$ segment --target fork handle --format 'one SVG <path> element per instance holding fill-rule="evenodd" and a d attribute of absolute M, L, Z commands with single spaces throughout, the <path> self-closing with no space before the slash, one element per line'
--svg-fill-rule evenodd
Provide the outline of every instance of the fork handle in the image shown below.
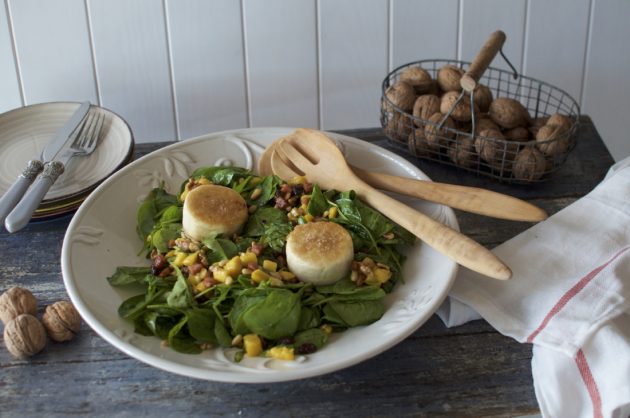
<path fill-rule="evenodd" d="M 20 230 L 27 225 L 35 211 L 38 207 L 46 194 L 56 180 L 64 172 L 64 165 L 58 161 L 54 161 L 46 164 L 43 172 L 38 176 L 33 185 L 6 218 L 5 223 L 5 228 L 12 233 Z"/>
<path fill-rule="evenodd" d="M 0 199 L 0 226 L 4 223 L 6 217 L 20 200 L 35 178 L 41 172 L 45 165 L 40 160 L 30 160 L 27 164 L 27 166 L 11 186 Z"/>
<path fill-rule="evenodd" d="M 485 189 L 449 184 L 414 179 L 396 176 L 383 173 L 372 172 L 352 166 L 352 170 L 364 181 L 373 187 L 446 205 L 453 208 L 494 218 L 520 221 L 537 222 L 547 219 L 547 213 L 536 206 L 517 198 Z"/>
<path fill-rule="evenodd" d="M 491 252 L 470 238 L 451 228 L 412 208 L 390 197 L 371 187 L 357 177 L 353 182 L 352 187 L 362 200 L 414 234 L 428 245 L 452 259 L 459 264 L 477 272 L 496 279 L 503 280 L 509 279 L 512 274 L 510 268 Z"/>

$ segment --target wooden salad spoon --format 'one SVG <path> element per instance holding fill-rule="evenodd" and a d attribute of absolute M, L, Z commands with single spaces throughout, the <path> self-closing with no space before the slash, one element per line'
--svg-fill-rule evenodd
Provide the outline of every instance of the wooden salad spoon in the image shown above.
<path fill-rule="evenodd" d="M 276 144 L 271 157 L 272 172 L 287 181 L 297 175 L 304 175 L 311 181 L 318 184 L 325 189 L 354 190 L 363 201 L 411 232 L 427 244 L 456 262 L 477 272 L 496 279 L 505 280 L 510 278 L 512 274 L 510 268 L 491 252 L 467 236 L 392 198 L 375 189 L 356 176 L 347 164 L 343 155 L 334 142 L 324 135 L 293 135 L 283 138 Z"/>
<path fill-rule="evenodd" d="M 388 191 L 445 205 L 453 208 L 494 218 L 518 221 L 537 222 L 544 220 L 548 217 L 546 212 L 534 205 L 514 197 L 484 189 L 415 179 L 383 173 L 368 171 L 348 164 L 352 171 L 362 180 L 374 188 Z M 272 175 L 271 157 L 276 144 L 283 138 L 280 138 L 269 145 L 260 157 L 258 164 L 258 171 L 260 175 Z M 289 136 L 301 137 L 324 136 L 329 139 L 323 132 L 307 129 L 298 129 Z"/>

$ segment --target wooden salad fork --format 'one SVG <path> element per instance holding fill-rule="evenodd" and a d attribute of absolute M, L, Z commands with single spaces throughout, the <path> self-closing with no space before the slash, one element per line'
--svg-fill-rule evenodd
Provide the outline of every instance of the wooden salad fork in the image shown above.
<path fill-rule="evenodd" d="M 303 140 L 298 136 L 289 136 L 281 139 L 274 149 L 271 160 L 273 172 L 284 180 L 288 180 L 298 175 L 304 175 L 311 181 L 318 184 L 325 189 L 354 190 L 363 201 L 411 232 L 427 244 L 459 264 L 489 277 L 502 280 L 510 279 L 512 273 L 510 268 L 491 252 L 473 240 L 457 231 L 398 201 L 373 188 L 356 176 L 347 164 L 343 155 L 332 140 L 322 135 Z"/>
<path fill-rule="evenodd" d="M 544 210 L 526 201 L 504 194 L 481 188 L 450 184 L 410 178 L 383 173 L 370 171 L 348 164 L 352 171 L 363 181 L 375 188 L 429 201 L 445 205 L 455 209 L 490 217 L 515 221 L 538 222 L 547 219 L 548 215 Z M 272 175 L 271 156 L 280 138 L 268 146 L 260 157 L 258 164 L 258 170 L 261 175 Z M 323 136 L 329 139 L 323 132 L 310 129 L 300 128 L 288 136 L 303 137 L 305 142 L 316 136 Z"/>

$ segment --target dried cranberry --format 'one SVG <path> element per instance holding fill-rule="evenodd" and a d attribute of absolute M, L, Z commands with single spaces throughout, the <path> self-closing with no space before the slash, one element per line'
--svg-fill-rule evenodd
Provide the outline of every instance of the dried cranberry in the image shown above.
<path fill-rule="evenodd" d="M 297 184 L 292 186 L 292 193 L 294 196 L 298 196 L 304 193 L 304 186 L 301 184 Z"/>
<path fill-rule="evenodd" d="M 317 347 L 315 344 L 306 342 L 302 344 L 295 349 L 296 354 L 309 354 L 313 353 L 317 351 Z"/>
<path fill-rule="evenodd" d="M 283 337 L 277 340 L 277 345 L 290 345 L 294 343 L 296 341 L 291 337 Z"/>
<path fill-rule="evenodd" d="M 153 275 L 158 275 L 162 270 L 168 266 L 168 262 L 165 256 L 161 254 L 159 254 L 155 256 L 155 257 L 152 261 L 151 267 L 151 271 Z"/>

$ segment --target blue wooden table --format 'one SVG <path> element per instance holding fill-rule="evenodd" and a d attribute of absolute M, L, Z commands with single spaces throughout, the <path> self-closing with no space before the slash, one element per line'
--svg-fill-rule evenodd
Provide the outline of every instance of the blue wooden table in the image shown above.
<path fill-rule="evenodd" d="M 420 416 L 522 416 L 538 413 L 530 369 L 531 346 L 518 343 L 497 333 L 484 321 L 477 321 L 452 329 L 446 329 L 434 315 L 428 322 L 407 339 L 382 354 L 347 369 L 319 377 L 285 383 L 244 385 L 209 382 L 183 377 L 159 370 L 129 357 L 108 344 L 84 324 L 79 335 L 72 342 L 49 343 L 44 351 L 28 360 L 15 360 L 0 343 L 0 417 L 49 416 L 235 416 L 239 417 Z M 451 167 L 409 158 L 434 180 L 487 188 L 525 199 L 543 208 L 552 214 L 589 192 L 603 177 L 613 161 L 590 120 L 583 116 L 576 147 L 560 170 L 548 182 L 527 186 L 509 185 L 465 173 Z M 17 285 L 30 289 L 40 302 L 39 316 L 47 304 L 67 297 L 60 272 L 60 254 L 63 237 L 72 214 L 51 221 L 31 223 L 25 230 L 15 234 L 0 232 L 0 292 Z M 532 226 L 528 223 L 495 220 L 457 211 L 462 232 L 491 248 Z M 391 149 L 406 157 L 405 151 L 393 149 L 379 128 L 341 132 Z M 168 144 L 139 144 L 135 151 L 136 158 Z"/>

